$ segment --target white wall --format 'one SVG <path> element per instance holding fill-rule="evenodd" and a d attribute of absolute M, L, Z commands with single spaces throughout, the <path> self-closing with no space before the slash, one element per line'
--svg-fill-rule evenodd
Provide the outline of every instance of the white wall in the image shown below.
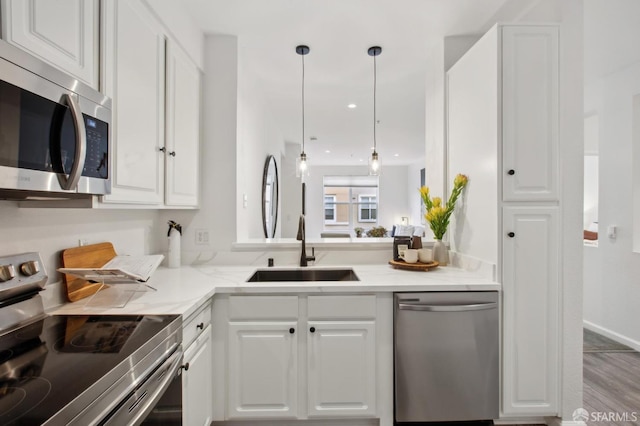
<path fill-rule="evenodd" d="M 262 86 L 251 69 L 246 66 L 243 50 L 239 49 L 238 63 L 237 146 L 237 192 L 241 200 L 238 210 L 237 219 L 237 239 L 241 241 L 250 238 L 263 238 L 264 234 L 262 222 L 262 184 L 264 164 L 268 155 L 274 155 L 279 170 L 282 165 L 281 157 L 284 150 L 284 142 L 282 134 L 275 125 L 270 108 L 262 91 Z M 281 235 L 280 218 L 276 230 L 276 238 Z M 246 194 L 247 200 L 246 207 L 243 198 Z M 283 178 L 279 175 L 279 184 Z"/>
<path fill-rule="evenodd" d="M 498 35 L 495 29 L 482 37 L 447 73 L 448 143 L 448 185 L 451 189 L 453 180 L 459 172 L 469 177 L 469 182 L 457 204 L 450 226 L 448 238 L 453 250 L 495 264 L 499 264 L 498 241 L 499 236 L 498 185 Z M 446 200 L 450 192 L 450 188 L 442 198 Z"/>
<path fill-rule="evenodd" d="M 422 202 L 419 192 L 420 184 L 420 173 L 421 169 L 425 169 L 425 161 L 419 161 L 421 162 L 414 163 L 407 166 L 407 202 L 409 222 L 410 225 L 414 225 L 425 226 L 428 235 L 429 231 L 428 224 L 424 223 L 421 212 Z"/>
<path fill-rule="evenodd" d="M 156 210 L 102 210 L 55 208 L 50 209 L 32 208 L 19 208 L 16 202 L 0 201 L 0 230 L 2 234 L 2 243 L 0 247 L 0 256 L 35 251 L 40 252 L 49 278 L 44 296 L 48 306 L 59 304 L 64 300 L 65 288 L 60 283 L 62 277 L 56 272 L 56 268 L 61 267 L 61 250 L 79 246 L 79 240 L 83 240 L 88 244 L 103 242 L 112 242 L 117 254 L 141 254 L 158 253 L 164 250 L 163 228 Z"/>
<path fill-rule="evenodd" d="M 296 159 L 300 154 L 300 143 L 285 143 L 285 152 L 282 158 L 282 167 L 280 172 L 281 180 L 281 217 L 279 221 L 281 229 L 281 237 L 286 238 L 295 238 L 297 234 L 298 223 L 301 212 L 301 182 L 300 178 L 296 178 Z"/>
<path fill-rule="evenodd" d="M 408 216 L 409 212 L 408 192 L 404 189 L 409 187 L 407 166 L 383 166 L 379 180 L 379 200 L 378 225 L 383 226 L 390 232 L 393 225 L 399 223 L 402 216 Z M 319 238 L 323 228 L 323 205 L 324 201 L 323 194 L 323 176 L 335 176 L 368 175 L 368 166 L 310 166 L 310 174 L 307 179 L 306 210 L 306 229 L 308 238 Z M 416 195 L 418 195 L 419 177 L 411 184 L 414 188 Z M 298 216 L 301 207 L 298 207 Z"/>

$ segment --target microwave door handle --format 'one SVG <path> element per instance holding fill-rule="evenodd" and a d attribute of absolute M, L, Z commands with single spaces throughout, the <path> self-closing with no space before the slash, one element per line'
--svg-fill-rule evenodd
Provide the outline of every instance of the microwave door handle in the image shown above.
<path fill-rule="evenodd" d="M 68 177 L 60 176 L 60 183 L 63 190 L 72 190 L 76 189 L 78 183 L 84 168 L 86 153 L 86 131 L 82 114 L 76 101 L 68 94 L 64 94 L 62 97 L 62 103 L 66 103 L 70 109 L 76 134 L 75 141 L 75 153 L 73 165 L 69 174 Z"/>

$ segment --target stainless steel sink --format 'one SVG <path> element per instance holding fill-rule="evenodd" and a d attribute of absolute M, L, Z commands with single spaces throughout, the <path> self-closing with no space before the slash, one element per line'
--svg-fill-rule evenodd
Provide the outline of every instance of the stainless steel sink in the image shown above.
<path fill-rule="evenodd" d="M 353 269 L 292 269 L 288 270 L 280 269 L 268 269 L 264 270 L 257 270 L 246 282 L 276 282 L 299 281 L 360 281 Z"/>

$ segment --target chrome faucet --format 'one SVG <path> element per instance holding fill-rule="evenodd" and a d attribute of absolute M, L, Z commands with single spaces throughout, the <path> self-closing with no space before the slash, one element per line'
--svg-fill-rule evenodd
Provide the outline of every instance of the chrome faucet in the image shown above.
<path fill-rule="evenodd" d="M 300 266 L 303 267 L 308 266 L 308 261 L 315 261 L 315 250 L 312 246 L 312 256 L 306 256 L 306 241 L 305 222 L 305 218 L 304 214 L 300 214 L 299 223 L 297 235 L 297 240 L 301 241 L 301 249 Z"/>

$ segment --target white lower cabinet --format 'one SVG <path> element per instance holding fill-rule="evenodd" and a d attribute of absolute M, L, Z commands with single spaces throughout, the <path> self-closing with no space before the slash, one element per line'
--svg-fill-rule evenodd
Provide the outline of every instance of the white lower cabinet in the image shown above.
<path fill-rule="evenodd" d="M 309 327 L 307 360 L 308 382 L 308 416 L 318 417 L 375 416 L 376 379 L 375 346 L 375 321 L 309 321 Z"/>
<path fill-rule="evenodd" d="M 503 211 L 504 232 L 503 295 L 503 411 L 505 415 L 556 415 L 558 408 L 559 366 L 559 316 L 558 312 L 559 282 L 558 208 L 554 207 L 505 207 Z"/>
<path fill-rule="evenodd" d="M 184 358 L 184 365 L 189 365 L 188 370 L 183 371 L 183 424 L 187 425 L 208 426 L 212 420 L 212 359 L 211 326 L 207 326 L 197 338 L 193 344 L 185 351 Z"/>
<path fill-rule="evenodd" d="M 225 301 L 216 301 L 215 308 L 226 315 L 226 363 L 214 359 L 214 377 L 226 379 L 226 398 L 214 397 L 215 401 L 226 401 L 225 419 L 299 419 L 318 418 L 335 419 L 359 417 L 364 418 L 376 417 L 377 374 L 376 353 L 376 297 L 371 295 L 319 296 L 231 296 Z"/>
<path fill-rule="evenodd" d="M 183 322 L 183 344 L 184 350 L 182 380 L 183 417 L 182 424 L 192 426 L 209 426 L 213 417 L 213 360 L 212 355 L 213 351 L 211 317 L 211 304 L 209 300 L 193 314 Z"/>
<path fill-rule="evenodd" d="M 297 322 L 230 322 L 228 328 L 228 359 L 229 365 L 228 380 L 228 418 L 295 418 L 297 414 L 298 357 L 297 350 Z"/>

